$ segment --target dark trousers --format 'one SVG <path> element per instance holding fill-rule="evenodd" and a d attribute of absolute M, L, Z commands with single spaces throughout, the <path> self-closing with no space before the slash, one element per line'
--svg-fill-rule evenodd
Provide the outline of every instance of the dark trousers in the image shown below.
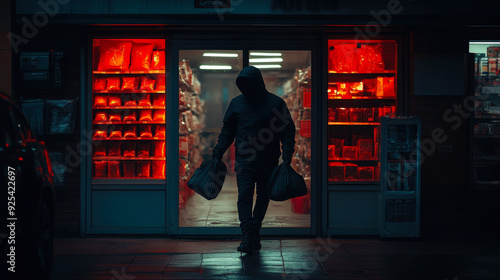
<path fill-rule="evenodd" d="M 240 228 L 243 230 L 251 228 L 260 228 L 268 207 L 269 201 L 267 182 L 273 168 L 267 168 L 263 170 L 240 170 L 237 174 L 238 198 L 237 205 L 240 224 Z M 252 210 L 254 192 L 255 188 L 257 191 L 257 196 L 255 205 L 253 211 Z"/>

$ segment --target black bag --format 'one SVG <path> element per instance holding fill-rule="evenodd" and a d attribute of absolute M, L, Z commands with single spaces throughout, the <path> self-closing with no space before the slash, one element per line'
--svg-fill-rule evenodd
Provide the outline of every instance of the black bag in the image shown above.
<path fill-rule="evenodd" d="M 225 164 L 217 158 L 208 161 L 204 161 L 198 169 L 196 169 L 194 173 L 187 183 L 188 187 L 208 200 L 216 198 L 220 192 L 222 188 L 225 178 L 227 172 L 227 168 Z"/>
<path fill-rule="evenodd" d="M 268 182 L 269 194 L 269 199 L 276 201 L 282 201 L 297 197 L 306 195 L 308 191 L 305 182 L 304 178 L 293 169 L 289 164 L 281 163 L 280 165 L 273 169 Z"/>

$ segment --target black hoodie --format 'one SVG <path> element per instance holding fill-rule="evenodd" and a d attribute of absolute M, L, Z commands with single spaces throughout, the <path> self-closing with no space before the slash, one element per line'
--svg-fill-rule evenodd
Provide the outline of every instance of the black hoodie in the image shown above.
<path fill-rule="evenodd" d="M 242 69 L 235 82 L 242 94 L 232 99 L 226 112 L 223 126 L 216 145 L 213 150 L 213 156 L 220 158 L 236 138 L 235 147 L 236 158 L 235 171 L 243 169 L 271 168 L 277 165 L 281 154 L 279 145 L 281 140 L 284 161 L 290 163 L 294 151 L 295 139 L 295 126 L 288 109 L 283 99 L 267 91 L 259 69 L 249 66 Z"/>

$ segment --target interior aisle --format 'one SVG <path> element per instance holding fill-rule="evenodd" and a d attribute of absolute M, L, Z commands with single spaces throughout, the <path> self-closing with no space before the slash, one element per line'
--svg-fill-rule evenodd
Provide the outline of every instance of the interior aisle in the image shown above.
<path fill-rule="evenodd" d="M 222 189 L 219 195 L 216 199 L 209 201 L 197 194 L 190 197 L 184 209 L 180 209 L 179 214 L 179 227 L 239 227 L 239 223 L 237 211 L 237 193 L 236 176 L 228 174 L 226 178 Z M 265 218 L 263 223 L 263 227 L 310 227 L 310 214 L 301 214 L 293 213 L 290 200 L 281 202 L 271 201 Z"/>

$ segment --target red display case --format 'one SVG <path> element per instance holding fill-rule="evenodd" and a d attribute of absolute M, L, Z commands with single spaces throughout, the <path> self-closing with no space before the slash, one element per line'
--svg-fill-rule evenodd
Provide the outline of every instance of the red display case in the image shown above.
<path fill-rule="evenodd" d="M 165 41 L 161 39 L 130 39 L 93 39 L 92 58 L 92 127 L 93 131 L 92 178 L 125 178 L 129 179 L 140 178 L 148 178 L 165 179 L 165 173 L 165 63 Z"/>
<path fill-rule="evenodd" d="M 328 148 L 328 179 L 329 183 L 348 182 L 378 182 L 380 175 L 379 137 L 380 125 L 380 117 L 396 115 L 397 77 L 397 43 L 393 40 L 382 40 L 364 41 L 332 39 L 327 41 L 329 54 L 328 61 Z"/>

